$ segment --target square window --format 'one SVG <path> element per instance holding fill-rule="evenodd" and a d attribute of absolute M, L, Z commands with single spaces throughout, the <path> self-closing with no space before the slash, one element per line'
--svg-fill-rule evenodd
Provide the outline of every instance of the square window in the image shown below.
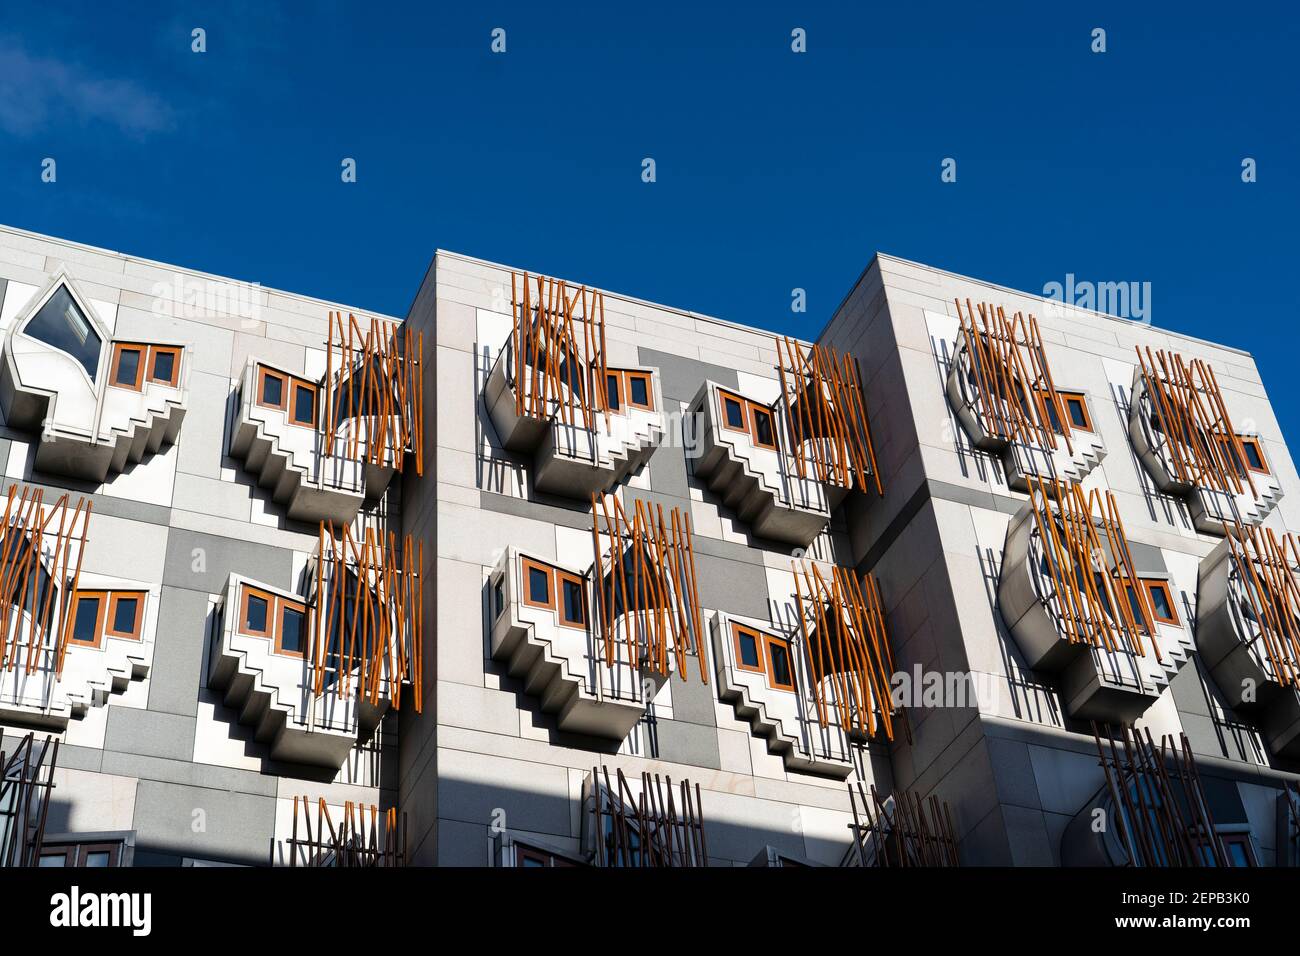
<path fill-rule="evenodd" d="M 1084 400 L 1080 397 L 1067 398 L 1066 405 L 1073 427 L 1082 430 L 1089 430 L 1090 424 Z"/>
<path fill-rule="evenodd" d="M 269 610 L 270 604 L 269 599 L 263 595 L 247 592 L 246 597 L 242 629 L 245 633 L 264 635 L 268 633 Z"/>
<path fill-rule="evenodd" d="M 569 626 L 584 627 L 586 623 L 584 594 L 581 580 L 575 576 L 557 572 L 560 584 L 561 608 L 561 622 Z"/>
<path fill-rule="evenodd" d="M 648 373 L 634 372 L 627 372 L 626 376 L 628 393 L 628 404 L 637 407 L 648 410 L 652 409 L 651 401 L 649 396 L 650 386 L 650 378 Z"/>
<path fill-rule="evenodd" d="M 732 430 L 747 431 L 745 408 L 741 399 L 723 392 L 721 396 L 723 408 L 724 423 L 725 427 Z"/>
<path fill-rule="evenodd" d="M 97 647 L 99 639 L 99 618 L 101 605 L 103 597 L 97 596 L 79 596 L 77 600 L 71 639 L 72 643 Z"/>
<path fill-rule="evenodd" d="M 1242 438 L 1242 445 L 1248 466 L 1251 470 L 1268 475 L 1269 471 L 1264 461 L 1261 447 L 1257 439 L 1250 438 Z"/>
<path fill-rule="evenodd" d="M 302 656 L 305 648 L 306 632 L 306 619 L 305 608 L 285 602 L 282 609 L 277 650 L 282 653 L 298 656 Z"/>
<path fill-rule="evenodd" d="M 139 629 L 138 621 L 142 604 L 141 599 L 135 595 L 115 595 L 112 600 L 111 626 L 108 633 L 118 636 L 137 636 Z"/>
<path fill-rule="evenodd" d="M 752 629 L 738 625 L 733 625 L 733 631 L 735 642 L 737 667 L 742 670 L 761 672 L 765 671 L 760 649 L 761 639 L 760 633 Z"/>
<path fill-rule="evenodd" d="M 175 385 L 178 377 L 180 350 L 176 348 L 155 346 L 150 349 L 151 359 L 149 374 L 149 381 L 169 385 Z"/>
<path fill-rule="evenodd" d="M 143 368 L 144 348 L 139 346 L 120 346 L 116 347 L 111 382 L 114 386 L 135 390 L 139 390 L 141 386 L 141 373 Z"/>
<path fill-rule="evenodd" d="M 757 445 L 771 449 L 775 449 L 776 445 L 771 412 L 766 408 L 751 403 L 751 413 L 754 427 L 753 436 Z"/>
<path fill-rule="evenodd" d="M 525 586 L 525 604 L 532 606 L 552 609 L 554 606 L 550 589 L 551 577 L 550 569 L 530 559 L 523 559 L 523 574 Z"/>
<path fill-rule="evenodd" d="M 1149 580 L 1143 582 L 1150 597 L 1156 620 L 1163 623 L 1178 624 L 1179 620 L 1168 583 L 1162 580 Z"/>
<path fill-rule="evenodd" d="M 285 382 L 282 376 L 263 370 L 259 394 L 259 403 L 265 407 L 278 408 L 284 408 L 284 388 Z"/>
<path fill-rule="evenodd" d="M 773 688 L 793 691 L 795 689 L 789 643 L 783 639 L 772 637 L 767 637 L 768 650 L 769 676 Z"/>
<path fill-rule="evenodd" d="M 315 405 L 316 389 L 311 385 L 297 382 L 294 386 L 294 398 L 292 420 L 295 424 L 314 426 L 316 421 L 315 414 Z"/>

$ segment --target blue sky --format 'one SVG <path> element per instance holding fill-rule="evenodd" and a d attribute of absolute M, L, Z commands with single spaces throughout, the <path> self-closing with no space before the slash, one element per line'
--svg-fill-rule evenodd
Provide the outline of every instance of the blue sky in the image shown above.
<path fill-rule="evenodd" d="M 780 331 L 815 335 L 876 249 L 1032 292 L 1071 273 L 1083 280 L 1150 282 L 1153 324 L 1252 350 L 1288 438 L 1297 439 L 1295 228 L 1300 219 L 1295 65 L 1300 13 L 1269 3 L 1197 11 L 1193 5 L 1038 3 L 954 4 L 748 4 L 731 11 L 695 4 L 360 4 L 132 3 L 133 17 L 104 13 L 102 4 L 8 5 L 0 24 L 0 222 L 402 316 L 438 246 Z M 41 159 L 57 158 L 58 183 L 40 183 Z M 192 28 L 207 30 L 208 53 L 190 52 Z M 490 30 L 506 29 L 507 53 L 490 53 Z M 791 313 L 791 289 L 807 289 L 808 312 Z M 358 182 L 341 182 L 342 158 L 357 159 Z M 807 30 L 807 54 L 790 52 L 793 28 Z M 1107 53 L 1090 52 L 1092 28 L 1106 29 Z M 1241 182 L 1242 158 L 1257 160 L 1258 182 Z M 957 159 L 957 182 L 940 182 L 943 158 Z M 642 158 L 655 158 L 657 182 L 641 182 Z"/>

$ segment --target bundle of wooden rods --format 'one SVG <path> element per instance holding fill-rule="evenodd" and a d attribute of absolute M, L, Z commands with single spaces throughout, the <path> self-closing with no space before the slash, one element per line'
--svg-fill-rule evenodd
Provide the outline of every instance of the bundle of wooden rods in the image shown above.
<path fill-rule="evenodd" d="M 27 675 L 39 669 L 48 652 L 52 654 L 53 671 L 61 677 L 72 629 L 75 600 L 92 506 L 86 498 L 78 498 L 74 508 L 67 493 L 59 497 L 53 506 L 45 506 L 43 489 L 22 487 L 10 484 L 0 534 L 0 593 L 8 598 L 0 603 L 0 666 L 12 671 L 21 665 Z"/>
<path fill-rule="evenodd" d="M 1121 746 L 1116 744 L 1115 733 L 1109 725 L 1101 726 L 1094 722 L 1092 727 L 1112 806 L 1112 821 L 1131 866 L 1164 867 L 1228 866 L 1228 857 L 1218 834 L 1188 739 L 1184 733 L 1177 745 L 1171 735 L 1163 735 L 1158 749 L 1148 728 L 1145 732 L 1130 726 L 1118 727 Z"/>
<path fill-rule="evenodd" d="M 884 494 L 876 465 L 863 388 L 856 360 L 848 352 L 841 358 L 833 347 L 815 344 L 807 349 L 788 337 L 775 337 L 782 396 L 778 404 L 781 418 L 787 423 L 797 471 L 800 477 L 850 488 L 855 486 L 864 491 L 874 484 L 877 494 Z"/>
<path fill-rule="evenodd" d="M 653 673 L 667 674 L 670 649 L 679 675 L 686 677 L 688 653 L 696 653 L 700 680 L 707 684 L 707 669 L 701 645 L 703 629 L 692 542 L 691 517 L 674 507 L 666 518 L 663 507 L 636 498 L 631 521 L 617 496 L 609 498 L 592 494 L 593 592 L 600 611 L 598 623 L 607 666 L 613 666 L 617 655 L 620 622 L 627 663 L 635 668 L 639 663 Z"/>
<path fill-rule="evenodd" d="M 364 325 L 352 313 L 330 312 L 327 348 L 327 368 L 321 391 L 327 398 L 316 421 L 325 453 L 377 465 L 390 464 L 401 473 L 408 453 L 414 458 L 417 475 L 423 475 L 423 335 L 399 324 L 372 318 Z M 352 426 L 340 440 L 341 425 L 350 420 Z"/>
<path fill-rule="evenodd" d="M 849 825 L 853 836 L 854 851 L 860 866 L 885 867 L 955 867 L 960 865 L 952 817 L 948 803 L 933 795 L 927 800 L 906 790 L 894 792 L 892 808 L 881 799 L 874 785 L 867 790 L 860 781 L 848 786 L 854 821 Z"/>
<path fill-rule="evenodd" d="M 1008 441 L 1049 449 L 1055 448 L 1058 439 L 1063 439 L 1069 452 L 1073 452 L 1065 407 L 1056 389 L 1036 318 L 1018 312 L 1009 320 L 1001 307 L 981 303 L 975 308 L 968 298 L 964 312 L 960 300 L 954 299 L 969 367 L 968 372 L 975 386 L 975 410 L 986 434 Z"/>
<path fill-rule="evenodd" d="M 675 800 L 672 779 L 642 772 L 640 794 L 633 792 L 622 770 L 616 769 L 617 791 L 612 783 L 606 766 L 592 769 L 593 802 L 592 806 L 595 840 L 595 865 L 625 867 L 696 867 L 708 865 L 700 789 L 684 779 L 680 784 L 679 800 Z"/>
<path fill-rule="evenodd" d="M 1141 588 L 1114 494 L 1094 489 L 1086 494 L 1078 483 L 1062 483 L 1039 477 L 1029 477 L 1029 496 L 1037 539 L 1053 585 L 1049 601 L 1063 635 L 1070 643 L 1083 643 L 1112 652 L 1122 649 L 1137 656 L 1145 656 L 1144 634 L 1150 638 L 1157 661 L 1163 660 L 1155 634 L 1153 611 L 1145 588 Z M 1115 573 L 1108 571 L 1103 538 L 1115 565 Z"/>
<path fill-rule="evenodd" d="M 349 801 L 344 804 L 341 820 L 336 824 L 324 799 L 318 799 L 314 812 L 308 797 L 295 795 L 292 833 L 288 843 L 290 867 L 399 867 L 407 864 L 406 815 L 393 808 L 383 811 L 374 805 L 363 805 Z M 300 836 L 300 815 L 303 831 Z"/>
<path fill-rule="evenodd" d="M 1164 448 L 1177 480 L 1188 485 L 1203 487 L 1227 494 L 1242 494 L 1248 486 L 1253 496 L 1259 494 L 1246 464 L 1246 453 L 1229 415 L 1212 368 L 1200 359 L 1185 360 L 1180 354 L 1136 347 L 1140 369 L 1154 422 L 1165 437 Z"/>
<path fill-rule="evenodd" d="M 1232 554 L 1234 574 L 1249 602 L 1264 650 L 1264 655 L 1277 682 L 1285 687 L 1300 688 L 1300 543 L 1295 534 L 1225 523 L 1224 530 Z"/>
<path fill-rule="evenodd" d="M 571 290 L 564 281 L 542 276 L 512 275 L 512 352 L 517 415 L 546 420 L 557 410 L 563 423 L 594 430 L 597 413 L 603 413 L 606 429 L 610 425 L 606 383 L 604 294 L 584 286 Z"/>
<path fill-rule="evenodd" d="M 812 678 L 812 690 L 820 725 L 824 727 L 830 724 L 829 708 L 835 708 L 840 726 L 847 731 L 874 736 L 879 728 L 890 741 L 894 735 L 894 714 L 890 683 L 894 668 L 883 616 L 883 606 L 876 580 L 869 574 L 860 580 L 853 571 L 834 565 L 827 576 L 811 561 L 791 562 L 795 581 L 796 612 Z"/>
<path fill-rule="evenodd" d="M 34 867 L 39 865 L 44 838 L 50 796 L 54 786 L 54 774 L 57 764 L 59 741 L 47 735 L 37 751 L 34 733 L 29 732 L 9 754 L 0 748 L 0 867 Z"/>
<path fill-rule="evenodd" d="M 386 671 L 392 707 L 401 708 L 403 682 L 412 684 L 416 713 L 422 711 L 423 603 L 423 542 L 407 534 L 399 548 L 397 535 L 369 528 L 358 538 L 347 525 L 338 536 L 331 524 L 321 521 L 315 572 L 314 634 L 309 661 L 315 693 L 321 695 L 331 672 L 339 693 L 350 693 L 355 680 L 359 695 L 376 705 Z"/>

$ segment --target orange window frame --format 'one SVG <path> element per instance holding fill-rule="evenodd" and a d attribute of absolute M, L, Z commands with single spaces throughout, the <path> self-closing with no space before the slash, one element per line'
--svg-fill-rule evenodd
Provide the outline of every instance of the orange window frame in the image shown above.
<path fill-rule="evenodd" d="M 1067 421 L 1062 424 L 1067 424 L 1073 430 L 1095 433 L 1095 427 L 1085 393 L 1058 391 L 1057 394 L 1060 399 L 1065 412 Z M 1085 424 L 1076 426 L 1070 413 L 1070 405 L 1071 401 L 1077 401 L 1081 407 Z"/>
<path fill-rule="evenodd" d="M 1258 438 L 1243 436 L 1237 436 L 1243 447 L 1243 453 L 1246 445 L 1254 448 L 1262 465 L 1258 468 L 1252 465 L 1248 456 L 1243 463 L 1251 471 L 1260 474 L 1266 475 L 1271 474 L 1270 470 L 1268 466 L 1268 461 L 1264 454 L 1262 445 Z"/>
<path fill-rule="evenodd" d="M 238 631 L 243 634 L 257 637 L 272 638 L 275 632 L 276 596 L 267 591 L 244 584 L 241 590 L 240 603 L 240 616 L 238 626 Z M 267 603 L 266 626 L 264 630 L 254 629 L 248 626 L 248 608 L 252 597 L 258 597 Z"/>
<path fill-rule="evenodd" d="M 147 381 L 172 387 L 176 387 L 179 381 L 183 350 L 180 346 L 151 345 L 149 348 L 148 363 L 146 374 Z M 174 358 L 171 377 L 167 378 L 155 376 L 153 370 L 155 357 L 160 354 L 171 354 Z"/>
<path fill-rule="evenodd" d="M 567 627 L 586 629 L 588 612 L 586 595 L 581 576 L 556 568 L 554 572 L 555 592 L 553 596 L 557 613 L 561 624 Z M 565 583 L 577 584 L 579 591 L 581 620 L 575 620 L 568 617 L 566 604 L 563 591 Z"/>
<path fill-rule="evenodd" d="M 554 576 L 550 566 L 526 557 L 521 560 L 521 603 L 527 606 L 551 610 L 555 610 L 555 595 Z M 545 603 L 534 601 L 531 596 L 530 580 L 531 572 L 534 568 L 546 574 L 547 584 L 547 599 Z"/>
<path fill-rule="evenodd" d="M 285 407 L 289 424 L 301 427 L 316 428 L 319 412 L 319 393 L 316 385 L 308 381 L 289 377 Z M 310 422 L 303 421 L 297 417 L 297 392 L 299 388 L 309 390 L 312 396 L 312 417 Z"/>
<path fill-rule="evenodd" d="M 73 608 L 67 624 L 67 642 L 72 646 L 78 647 L 97 648 L 102 647 L 108 600 L 108 591 L 78 590 L 73 593 Z M 94 640 L 87 642 L 75 639 L 74 635 L 81 599 L 97 599 L 96 621 L 94 628 Z"/>
<path fill-rule="evenodd" d="M 281 598 L 277 598 L 274 606 L 275 622 L 275 629 L 274 652 L 279 655 L 296 658 L 304 658 L 310 630 L 310 617 L 306 603 Z M 287 610 L 297 611 L 303 615 L 303 627 L 301 635 L 303 643 L 303 649 L 298 651 L 286 649 L 283 644 L 283 618 Z"/>
<path fill-rule="evenodd" d="M 113 345 L 112 355 L 109 378 L 109 386 L 129 390 L 138 391 L 142 390 L 148 363 L 149 345 L 139 343 L 119 342 Z M 129 351 L 139 353 L 139 359 L 134 380 L 131 384 L 119 382 L 117 375 L 123 353 Z"/>
<path fill-rule="evenodd" d="M 286 410 L 289 388 L 289 378 L 287 374 L 276 371 L 263 366 L 258 367 L 256 404 L 261 407 L 282 410 Z M 266 378 L 275 378 L 281 382 L 281 396 L 280 401 L 277 405 L 264 400 Z"/>
<path fill-rule="evenodd" d="M 771 635 L 764 635 L 766 646 L 766 657 L 768 681 L 770 687 L 780 690 L 791 691 L 796 691 L 795 664 L 792 644 L 789 640 Z M 780 646 L 784 652 L 790 679 L 788 684 L 777 680 L 772 650 L 773 646 Z"/>
<path fill-rule="evenodd" d="M 1147 591 L 1153 618 L 1156 622 L 1176 625 L 1180 625 L 1177 608 L 1168 581 L 1161 579 L 1144 579 L 1140 582 Z M 1171 613 L 1172 617 L 1164 617 L 1160 615 L 1158 608 L 1154 599 L 1154 594 L 1157 590 L 1163 592 L 1167 605 Z"/>
<path fill-rule="evenodd" d="M 606 405 L 609 405 L 609 387 L 612 381 L 615 388 L 617 405 L 609 406 L 608 410 L 611 414 L 623 414 L 626 406 L 626 400 L 624 383 L 622 373 L 617 370 L 607 370 L 605 374 L 605 384 L 601 392 L 602 398 Z M 593 380 L 593 391 L 595 388 L 595 383 L 599 378 L 599 368 L 591 369 Z"/>
<path fill-rule="evenodd" d="M 733 622 L 732 627 L 733 644 L 736 668 L 743 671 L 766 674 L 766 658 L 767 654 L 766 637 L 761 631 L 751 627 Z M 755 653 L 758 660 L 757 666 L 744 663 L 741 645 L 742 635 L 750 637 L 754 640 Z"/>
<path fill-rule="evenodd" d="M 146 599 L 147 593 L 142 591 L 113 591 L 107 593 L 107 611 L 102 613 L 103 629 L 106 636 L 122 639 L 139 640 L 143 623 Z M 119 631 L 115 629 L 117 605 L 122 599 L 132 599 L 136 600 L 135 614 L 131 630 L 127 631 Z"/>
<path fill-rule="evenodd" d="M 624 370 L 622 374 L 624 381 L 623 385 L 624 391 L 624 403 L 627 407 L 654 412 L 654 399 L 652 387 L 652 377 L 651 372 Z M 646 394 L 646 403 L 636 402 L 632 396 L 632 383 L 636 380 L 644 381 Z"/>
<path fill-rule="evenodd" d="M 747 404 L 751 438 L 755 446 L 775 451 L 778 447 L 777 442 L 776 418 L 772 408 L 751 400 Z M 764 442 L 759 438 L 758 417 L 759 412 L 768 416 L 772 439 L 771 443 Z"/>
<path fill-rule="evenodd" d="M 720 426 L 726 430 L 749 433 L 750 429 L 749 422 L 748 400 L 740 396 L 722 389 L 718 390 L 719 398 Z M 742 422 L 739 426 L 730 424 L 727 417 L 727 401 L 733 401 L 739 405 Z"/>

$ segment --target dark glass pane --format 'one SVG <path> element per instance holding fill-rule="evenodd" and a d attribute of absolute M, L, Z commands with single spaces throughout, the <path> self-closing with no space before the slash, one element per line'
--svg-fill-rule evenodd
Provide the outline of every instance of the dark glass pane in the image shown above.
<path fill-rule="evenodd" d="M 1153 587 L 1148 589 L 1151 596 L 1155 611 L 1157 617 L 1169 619 L 1173 617 L 1172 609 L 1169 602 L 1165 589 L 1162 587 Z"/>
<path fill-rule="evenodd" d="M 1064 434 L 1060 419 L 1055 404 L 1051 402 L 1047 402 L 1046 404 L 1050 427 L 1056 434 Z"/>
<path fill-rule="evenodd" d="M 549 574 L 543 569 L 532 567 L 529 571 L 529 598 L 531 602 L 544 604 L 549 602 Z"/>
<path fill-rule="evenodd" d="M 755 435 L 758 442 L 765 445 L 775 445 L 771 417 L 768 412 L 758 409 L 753 410 L 754 415 Z"/>
<path fill-rule="evenodd" d="M 1250 867 L 1250 860 L 1244 843 L 1237 840 L 1226 843 L 1226 847 L 1230 865 L 1234 867 Z"/>
<path fill-rule="evenodd" d="M 296 653 L 303 653 L 304 647 L 305 613 L 298 609 L 285 606 L 281 624 L 281 646 L 283 650 Z"/>
<path fill-rule="evenodd" d="M 1086 429 L 1088 424 L 1086 410 L 1084 403 L 1081 399 L 1075 398 L 1067 400 L 1067 406 L 1071 420 L 1074 426 L 1081 429 Z"/>
<path fill-rule="evenodd" d="M 771 676 L 774 684 L 789 686 L 793 683 L 787 649 L 784 643 L 773 642 L 770 644 L 771 654 L 772 672 Z"/>
<path fill-rule="evenodd" d="M 257 632 L 263 632 L 267 631 L 268 603 L 265 598 L 255 595 L 250 595 L 247 602 L 247 608 L 245 624 L 245 630 Z"/>
<path fill-rule="evenodd" d="M 620 393 L 619 376 L 614 374 L 609 374 L 606 382 L 607 402 L 609 409 L 617 411 L 621 408 Z"/>
<path fill-rule="evenodd" d="M 84 867 L 109 867 L 111 858 L 110 851 L 91 851 L 86 854 Z"/>
<path fill-rule="evenodd" d="M 66 857 L 64 852 L 61 851 L 57 853 L 45 854 L 40 857 L 38 867 L 66 867 Z"/>
<path fill-rule="evenodd" d="M 526 854 L 522 856 L 522 866 L 525 868 L 546 868 L 546 862 L 543 860 L 531 854 Z"/>
<path fill-rule="evenodd" d="M 1243 446 L 1249 466 L 1257 470 L 1263 470 L 1264 466 L 1263 460 L 1258 446 L 1253 442 L 1244 442 Z"/>
<path fill-rule="evenodd" d="M 724 398 L 724 406 L 726 419 L 728 426 L 735 428 L 742 429 L 745 427 L 745 418 L 743 408 L 739 402 L 733 399 L 728 398 Z"/>
<path fill-rule="evenodd" d="M 279 406 L 283 400 L 283 380 L 277 376 L 267 374 L 263 377 L 262 394 L 261 400 L 264 405 Z"/>
<path fill-rule="evenodd" d="M 574 623 L 585 623 L 583 612 L 582 590 L 580 585 L 573 581 L 565 580 L 562 586 L 564 606 L 563 612 L 565 620 Z"/>
<path fill-rule="evenodd" d="M 315 390 L 308 386 L 296 385 L 295 390 L 293 417 L 295 421 L 304 424 L 314 424 L 315 420 L 314 408 Z"/>
<path fill-rule="evenodd" d="M 93 381 L 96 377 L 102 342 L 89 321 L 73 300 L 67 289 L 61 286 L 31 320 L 23 331 L 30 336 L 69 354 L 79 362 Z"/>
<path fill-rule="evenodd" d="M 114 607 L 112 630 L 121 633 L 134 633 L 139 600 L 133 597 L 128 598 L 123 597 L 116 600 Z"/>
<path fill-rule="evenodd" d="M 759 667 L 760 663 L 757 639 L 753 632 L 739 631 L 738 636 L 741 664 L 748 667 Z"/>
<path fill-rule="evenodd" d="M 495 584 L 493 593 L 494 597 L 494 619 L 500 616 L 504 610 L 504 596 L 503 581 L 499 579 Z"/>
<path fill-rule="evenodd" d="M 79 643 L 93 644 L 96 639 L 96 628 L 98 616 L 100 597 L 83 597 L 78 599 L 72 639 Z"/>
<path fill-rule="evenodd" d="M 130 386 L 134 386 L 139 372 L 141 357 L 141 349 L 121 349 L 118 355 L 118 363 L 114 375 L 114 384 Z"/>
<path fill-rule="evenodd" d="M 648 393 L 648 382 L 646 378 L 641 376 L 629 376 L 628 381 L 630 402 L 644 406 L 649 404 Z"/>
<path fill-rule="evenodd" d="M 159 351 L 153 353 L 153 360 L 151 374 L 151 378 L 156 381 L 171 382 L 174 378 L 176 354 L 169 351 Z"/>
<path fill-rule="evenodd" d="M 1143 620 L 1143 616 L 1139 599 L 1135 588 L 1131 585 L 1126 585 L 1126 589 L 1130 605 L 1131 612 L 1135 622 L 1140 624 Z"/>

